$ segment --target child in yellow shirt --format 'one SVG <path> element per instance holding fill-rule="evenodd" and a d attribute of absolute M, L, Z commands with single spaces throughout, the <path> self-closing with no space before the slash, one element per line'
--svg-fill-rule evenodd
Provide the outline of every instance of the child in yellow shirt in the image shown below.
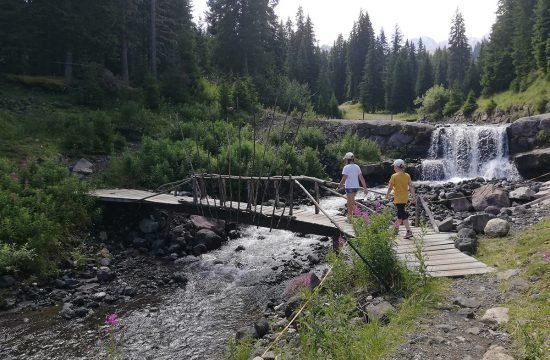
<path fill-rule="evenodd" d="M 400 225 L 404 224 L 406 228 L 406 232 L 405 239 L 411 239 L 413 235 L 410 229 L 409 218 L 406 208 L 406 206 L 409 200 L 408 194 L 410 193 L 413 202 L 415 198 L 415 191 L 409 174 L 404 171 L 405 167 L 404 161 L 400 159 L 396 159 L 393 164 L 395 173 L 391 177 L 386 195 L 388 200 L 393 189 L 394 191 L 394 203 L 397 208 L 397 220 L 395 224 L 398 231 Z"/>

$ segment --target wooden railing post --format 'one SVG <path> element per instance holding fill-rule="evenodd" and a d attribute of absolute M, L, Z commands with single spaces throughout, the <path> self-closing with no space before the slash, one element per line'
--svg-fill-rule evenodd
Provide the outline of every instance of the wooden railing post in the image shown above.
<path fill-rule="evenodd" d="M 279 192 L 279 186 L 280 182 L 277 180 L 278 181 L 274 181 L 274 188 L 275 192 L 274 207 L 277 208 L 278 208 L 280 203 Z"/>
<path fill-rule="evenodd" d="M 316 181 L 314 184 L 315 194 L 315 200 L 318 204 L 320 200 L 319 188 L 319 185 Z M 319 212 L 319 208 L 316 204 L 315 209 L 315 214 L 318 214 Z"/>
<path fill-rule="evenodd" d="M 415 200 L 415 225 L 416 227 L 420 227 L 420 207 L 421 205 L 419 201 L 419 197 L 420 196 L 416 195 Z"/>
<path fill-rule="evenodd" d="M 193 203 L 196 204 L 198 203 L 198 192 L 199 192 L 197 180 L 195 176 L 193 176 L 192 179 L 192 185 L 193 199 Z"/>
<path fill-rule="evenodd" d="M 294 200 L 293 193 L 293 189 L 294 181 L 292 178 L 292 176 L 290 176 L 289 191 L 289 216 L 293 216 L 293 198 Z"/>
<path fill-rule="evenodd" d="M 247 206 L 246 210 L 249 211 L 251 211 L 251 206 L 252 200 L 251 202 L 252 196 L 252 191 L 251 180 L 247 180 Z"/>

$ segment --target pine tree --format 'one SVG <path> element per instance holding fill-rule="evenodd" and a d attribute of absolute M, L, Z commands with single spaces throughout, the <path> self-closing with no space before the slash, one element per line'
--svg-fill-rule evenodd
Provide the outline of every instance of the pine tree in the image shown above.
<path fill-rule="evenodd" d="M 537 0 L 534 12 L 534 23 L 532 41 L 532 45 L 534 58 L 537 68 L 546 71 L 546 67 L 547 61 L 550 57 L 550 53 L 546 49 L 546 43 L 550 36 L 550 0 Z"/>
<path fill-rule="evenodd" d="M 358 99 L 360 94 L 360 88 L 359 86 L 363 77 L 363 72 L 368 51 L 371 45 L 374 41 L 374 33 L 368 13 L 360 11 L 359 18 L 354 24 L 353 28 L 350 34 L 348 47 L 347 58 L 348 68 L 349 72 L 347 77 L 348 81 L 349 97 L 352 99 Z"/>
<path fill-rule="evenodd" d="M 438 48 L 435 52 L 433 57 L 434 71 L 434 83 L 437 85 L 441 85 L 444 87 L 448 87 L 447 74 L 448 64 L 447 57 L 448 59 L 447 52 L 447 48 Z"/>
<path fill-rule="evenodd" d="M 400 51 L 402 44 L 403 36 L 399 27 L 396 24 L 392 40 L 392 46 L 386 59 L 385 68 L 385 77 L 384 81 L 386 109 L 391 110 L 396 107 L 395 101 L 395 97 L 393 93 L 394 89 L 398 89 L 397 88 L 394 83 L 395 76 L 396 70 L 395 72 L 396 63 L 399 57 Z"/>
<path fill-rule="evenodd" d="M 419 41 L 418 57 L 419 67 L 416 82 L 415 91 L 416 97 L 422 97 L 426 92 L 430 88 L 434 85 L 433 76 L 433 68 L 430 56 L 427 52 L 423 45 L 422 38 Z"/>
<path fill-rule="evenodd" d="M 345 98 L 346 69 L 346 44 L 341 33 L 338 37 L 334 43 L 331 49 L 330 56 L 332 79 L 334 86 L 334 91 L 337 101 L 340 103 L 344 102 Z"/>
<path fill-rule="evenodd" d="M 457 83 L 460 87 L 464 82 L 466 72 L 471 56 L 471 51 L 466 34 L 465 23 L 462 14 L 457 10 L 453 19 L 451 29 L 449 40 L 448 57 L 448 74 L 447 72 L 448 83 L 452 86 Z"/>
<path fill-rule="evenodd" d="M 534 69 L 535 65 L 533 57 L 528 55 L 533 53 L 532 48 L 533 12 L 534 0 L 517 0 L 514 4 L 514 34 L 512 42 L 512 55 L 515 72 L 515 79 L 512 86 L 517 90 L 525 91 L 526 85 L 526 78 L 530 71 Z"/>

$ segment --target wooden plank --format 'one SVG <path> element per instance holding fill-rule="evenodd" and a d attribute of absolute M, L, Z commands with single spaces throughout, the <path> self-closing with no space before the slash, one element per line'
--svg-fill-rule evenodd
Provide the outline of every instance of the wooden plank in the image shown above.
<path fill-rule="evenodd" d="M 459 270 L 439 271 L 433 271 L 429 272 L 430 276 L 435 277 L 453 277 L 469 275 L 475 275 L 488 273 L 494 271 L 494 269 L 488 268 L 480 268 L 478 269 L 463 269 Z"/>
<path fill-rule="evenodd" d="M 429 261 L 439 261 L 437 260 L 446 261 L 450 261 L 463 262 L 471 260 L 478 261 L 474 258 L 461 253 L 451 253 L 453 254 L 430 255 L 426 255 L 424 258 Z M 416 257 L 412 254 L 398 254 L 398 257 L 403 260 L 413 262 L 417 261 Z"/>
<path fill-rule="evenodd" d="M 445 240 L 439 240 L 441 241 L 426 242 L 422 244 L 418 244 L 419 245 L 425 247 L 430 247 L 442 245 L 451 245 L 455 246 L 453 241 Z M 397 242 L 397 248 L 402 249 L 406 249 L 411 248 L 416 249 L 417 244 L 411 243 L 403 243 Z"/>
<path fill-rule="evenodd" d="M 470 263 L 450 264 L 436 264 L 434 265 L 428 264 L 428 270 L 431 271 L 441 271 L 460 270 L 475 269 L 484 268 L 488 268 L 486 265 L 480 262 L 474 262 Z"/>
<path fill-rule="evenodd" d="M 426 251 L 423 252 L 424 256 L 442 255 L 445 254 L 455 254 L 460 251 L 458 251 L 455 247 L 455 249 L 446 249 L 430 251 L 426 252 Z M 414 256 L 414 253 L 411 251 L 407 252 L 398 253 L 397 255 L 407 255 Z"/>
<path fill-rule="evenodd" d="M 481 263 L 476 260 L 476 259 L 470 258 L 472 259 L 462 259 L 457 261 L 457 259 L 448 259 L 434 260 L 430 260 L 426 259 L 425 262 L 426 264 L 431 266 L 446 265 L 459 265 L 464 264 Z M 416 258 L 415 261 L 406 261 L 408 267 L 409 266 L 415 266 L 419 264 L 419 263 Z"/>
<path fill-rule="evenodd" d="M 440 250 L 454 250 L 458 252 L 459 251 L 455 248 L 454 244 L 449 244 L 445 245 L 437 245 L 426 247 L 423 248 L 423 252 L 430 252 Z M 396 250 L 397 254 L 401 253 L 414 252 L 415 248 L 414 247 L 406 248 L 401 248 L 399 246 Z"/>

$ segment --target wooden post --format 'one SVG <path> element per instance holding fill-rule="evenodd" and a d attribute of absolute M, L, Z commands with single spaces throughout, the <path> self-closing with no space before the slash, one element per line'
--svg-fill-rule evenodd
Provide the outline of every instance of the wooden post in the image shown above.
<path fill-rule="evenodd" d="M 315 199 L 318 204 L 319 202 L 320 197 L 319 190 L 319 185 L 316 181 L 314 184 L 315 194 Z M 315 209 L 315 214 L 318 214 L 319 212 L 319 208 L 316 204 Z"/>
<path fill-rule="evenodd" d="M 293 186 L 294 182 L 291 177 L 289 185 L 289 216 L 293 216 L 293 201 L 294 197 L 293 196 Z"/>
<path fill-rule="evenodd" d="M 193 199 L 193 203 L 196 204 L 198 203 L 198 187 L 197 180 L 195 176 L 193 176 L 192 179 L 192 183 Z"/>
<path fill-rule="evenodd" d="M 419 202 L 419 197 L 420 196 L 416 195 L 415 200 L 415 225 L 416 227 L 420 227 L 420 208 L 421 204 Z"/>
<path fill-rule="evenodd" d="M 274 201 L 274 207 L 277 208 L 279 207 L 280 200 L 279 195 L 279 186 L 280 182 L 278 181 L 274 181 L 275 198 Z"/>
<path fill-rule="evenodd" d="M 433 228 L 436 233 L 439 233 L 439 229 L 437 224 L 428 206 L 422 197 L 419 197 L 419 198 L 424 209 L 429 218 L 430 222 L 431 223 Z"/>
<path fill-rule="evenodd" d="M 247 211 L 251 211 L 251 207 L 252 191 L 251 180 L 247 180 Z"/>

